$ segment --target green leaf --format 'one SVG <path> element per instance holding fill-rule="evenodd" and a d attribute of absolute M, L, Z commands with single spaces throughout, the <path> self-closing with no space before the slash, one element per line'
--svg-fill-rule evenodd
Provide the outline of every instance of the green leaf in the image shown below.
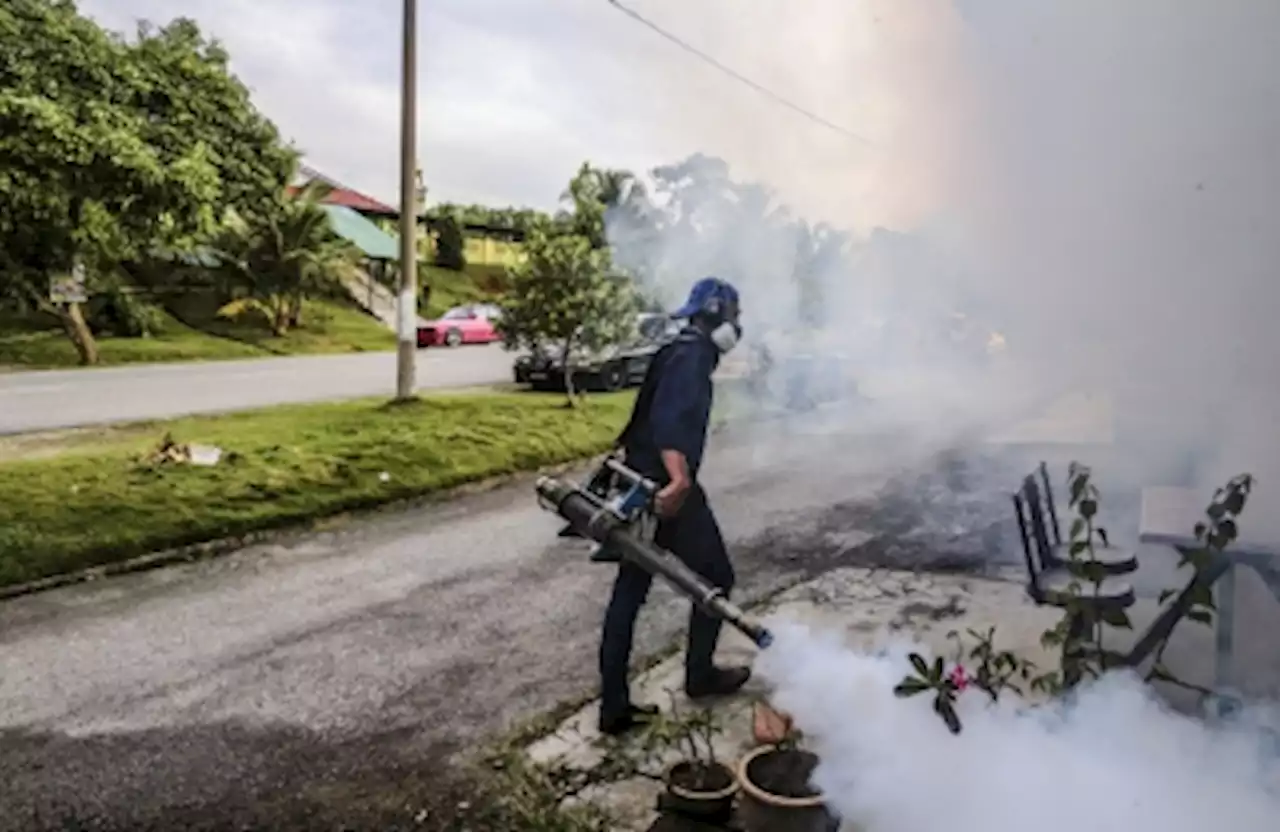
<path fill-rule="evenodd" d="M 1122 629 L 1132 629 L 1132 624 L 1130 619 L 1125 610 L 1113 607 L 1103 607 L 1101 613 L 1101 617 L 1104 622 L 1110 626 Z"/>
<path fill-rule="evenodd" d="M 910 697 L 931 689 L 931 687 L 925 681 L 914 678 L 904 678 L 894 689 L 895 695 L 901 698 L 905 698 Z"/>
<path fill-rule="evenodd" d="M 912 666 L 921 678 L 927 678 L 930 676 L 929 669 L 925 661 L 921 655 L 916 653 L 911 653 L 908 658 Z"/>
<path fill-rule="evenodd" d="M 1219 532 L 1228 544 L 1236 539 L 1238 535 L 1238 528 L 1235 521 L 1228 518 L 1221 521 L 1218 525 Z"/>
<path fill-rule="evenodd" d="M 940 696 L 934 700 L 934 711 L 942 718 L 948 729 L 954 735 L 958 735 L 961 731 L 962 727 L 953 705 L 953 701 L 948 697 Z"/>

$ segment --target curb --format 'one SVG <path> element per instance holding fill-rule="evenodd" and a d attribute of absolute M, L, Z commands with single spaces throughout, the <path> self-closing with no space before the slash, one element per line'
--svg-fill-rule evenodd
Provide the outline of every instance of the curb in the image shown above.
<path fill-rule="evenodd" d="M 287 521 L 279 525 L 233 537 L 217 539 L 138 556 L 121 561 L 18 584 L 0 587 L 0 602 L 7 601 L 59 588 L 123 575 L 143 572 L 183 563 L 193 563 L 214 558 L 256 545 L 267 543 L 314 530 L 318 524 L 340 518 L 363 518 L 389 511 L 403 510 L 443 502 L 467 495 L 484 493 L 527 479 L 549 474 L 562 474 L 582 465 L 599 454 L 594 454 L 572 461 L 488 478 L 442 490 L 394 500 L 366 508 L 321 515 L 307 520 Z"/>

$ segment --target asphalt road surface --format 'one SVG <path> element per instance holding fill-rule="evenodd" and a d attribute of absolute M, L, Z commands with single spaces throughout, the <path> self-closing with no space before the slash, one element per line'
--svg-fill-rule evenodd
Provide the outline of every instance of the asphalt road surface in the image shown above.
<path fill-rule="evenodd" d="M 95 369 L 0 374 L 0 435 L 107 423 L 177 417 L 189 414 L 230 411 L 281 404 L 394 394 L 397 362 L 395 353 L 366 353 L 350 355 L 299 357 L 218 362 L 145 365 Z M 512 355 L 497 345 L 422 350 L 417 353 L 417 385 L 419 389 L 478 386 L 510 381 Z"/>
<path fill-rule="evenodd" d="M 537 508 L 528 480 L 480 495 L 356 520 L 333 530 L 254 548 L 221 559 L 50 592 L 0 605 L 0 829 L 338 828 L 360 806 L 380 805 L 412 818 L 423 779 L 514 720 L 590 691 L 594 684 L 596 638 L 613 569 L 585 562 L 585 543 L 556 540 L 557 518 Z M 736 558 L 740 598 L 850 563 L 921 564 L 922 553 L 942 551 L 919 524 L 929 490 L 917 478 L 893 479 L 892 472 L 932 470 L 931 454 L 878 437 L 775 439 L 765 471 L 759 446 L 737 448 L 722 436 L 707 465 L 707 487 Z M 687 604 L 656 584 L 638 634 L 638 653 L 660 649 L 682 627 Z"/>

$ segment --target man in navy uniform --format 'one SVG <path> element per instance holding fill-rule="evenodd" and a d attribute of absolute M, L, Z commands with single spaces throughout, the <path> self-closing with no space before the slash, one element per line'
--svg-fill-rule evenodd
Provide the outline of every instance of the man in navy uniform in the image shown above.
<path fill-rule="evenodd" d="M 709 276 L 695 283 L 686 304 L 672 315 L 689 321 L 678 337 L 655 355 L 638 396 L 629 422 L 618 439 L 629 467 L 660 484 L 653 504 L 659 520 L 653 541 L 728 595 L 735 578 L 722 535 L 698 479 L 706 441 L 713 395 L 712 375 L 722 355 L 730 351 L 741 338 L 739 292 L 726 282 Z M 651 586 L 651 574 L 625 560 L 620 564 L 605 618 L 599 655 L 602 686 L 600 729 L 605 734 L 619 735 L 658 712 L 656 708 L 630 702 L 628 671 L 636 619 Z M 749 680 L 750 671 L 747 667 L 719 668 L 712 663 L 722 621 L 704 614 L 695 604 L 689 625 L 685 690 L 692 699 L 733 694 Z"/>

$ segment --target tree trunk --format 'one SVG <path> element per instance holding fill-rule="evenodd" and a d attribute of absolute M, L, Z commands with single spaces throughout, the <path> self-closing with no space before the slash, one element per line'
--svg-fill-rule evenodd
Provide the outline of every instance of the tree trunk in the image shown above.
<path fill-rule="evenodd" d="M 272 334 L 276 337 L 283 337 L 289 329 L 289 320 L 290 304 L 287 296 L 279 295 L 274 298 L 270 306 L 272 322 Z"/>
<path fill-rule="evenodd" d="M 84 317 L 79 302 L 58 305 L 58 316 L 68 336 L 77 350 L 81 365 L 88 366 L 96 365 L 99 361 L 99 353 L 95 338 Z"/>
<path fill-rule="evenodd" d="M 288 321 L 289 328 L 299 328 L 302 324 L 303 302 L 303 295 L 299 294 L 291 299 Z"/>
<path fill-rule="evenodd" d="M 573 377 L 571 361 L 571 356 L 572 336 L 564 341 L 563 364 L 564 381 L 567 398 L 567 406 L 572 408 L 577 406 L 576 393 L 573 383 Z"/>

